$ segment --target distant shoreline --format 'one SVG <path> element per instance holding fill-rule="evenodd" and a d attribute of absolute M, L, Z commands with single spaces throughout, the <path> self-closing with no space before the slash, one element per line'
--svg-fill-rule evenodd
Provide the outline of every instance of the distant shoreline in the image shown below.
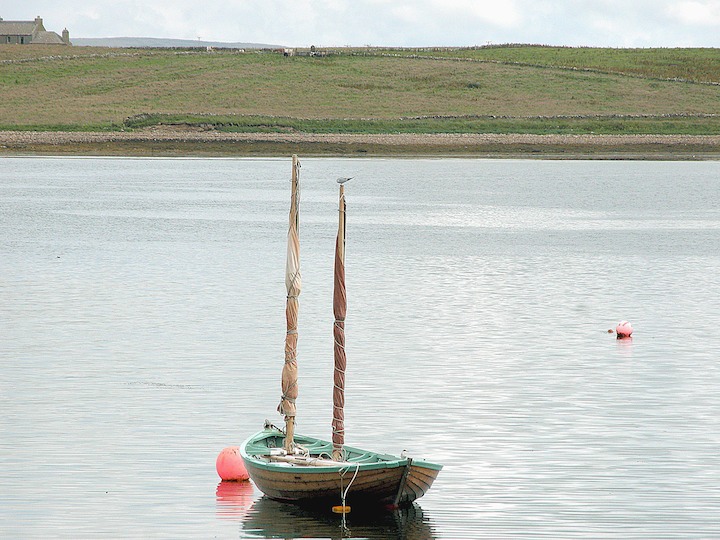
<path fill-rule="evenodd" d="M 410 156 L 581 159 L 711 160 L 720 160 L 720 136 L 684 135 L 551 135 L 513 134 L 323 134 L 301 133 L 228 133 L 209 130 L 180 129 L 158 127 L 139 131 L 97 132 L 0 131 L 0 155 L 115 155 L 138 156 L 273 156 L 294 153 L 322 156 Z"/>

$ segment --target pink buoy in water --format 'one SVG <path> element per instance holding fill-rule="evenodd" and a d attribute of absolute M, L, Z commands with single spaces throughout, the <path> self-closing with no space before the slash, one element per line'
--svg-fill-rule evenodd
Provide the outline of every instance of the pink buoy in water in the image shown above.
<path fill-rule="evenodd" d="M 245 467 L 241 456 L 239 447 L 235 446 L 223 449 L 218 456 L 216 462 L 216 469 L 218 474 L 223 481 L 245 481 L 249 480 L 249 476 Z"/>
<path fill-rule="evenodd" d="M 625 338 L 630 337 L 633 331 L 633 326 L 627 321 L 621 321 L 616 328 L 617 339 L 621 339 Z"/>

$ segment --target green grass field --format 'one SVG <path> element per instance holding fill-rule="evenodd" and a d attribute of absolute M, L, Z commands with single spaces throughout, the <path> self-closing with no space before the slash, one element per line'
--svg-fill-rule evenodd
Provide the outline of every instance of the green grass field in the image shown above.
<path fill-rule="evenodd" d="M 608 49 L 513 46 L 466 49 L 399 50 L 339 49 L 323 57 L 293 56 L 265 52 L 146 50 L 0 45 L 0 130 L 112 130 L 141 128 L 158 124 L 189 124 L 229 131 L 274 131 L 332 133 L 593 133 L 720 134 L 720 52 L 716 49 Z"/>

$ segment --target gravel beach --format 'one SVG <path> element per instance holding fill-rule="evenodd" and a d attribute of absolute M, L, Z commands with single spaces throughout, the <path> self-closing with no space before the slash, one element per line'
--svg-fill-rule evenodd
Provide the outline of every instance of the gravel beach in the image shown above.
<path fill-rule="evenodd" d="M 0 154 L 157 155 L 283 155 L 293 151 L 321 155 L 460 155 L 528 157 L 602 158 L 653 159 L 720 159 L 720 136 L 672 135 L 543 135 L 521 134 L 323 134 L 301 133 L 229 133 L 206 130 L 159 127 L 140 131 L 94 132 L 0 131 Z"/>

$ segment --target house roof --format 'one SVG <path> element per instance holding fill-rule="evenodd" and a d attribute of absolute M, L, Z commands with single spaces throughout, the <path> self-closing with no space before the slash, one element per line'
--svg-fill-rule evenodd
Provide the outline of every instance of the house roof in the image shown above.
<path fill-rule="evenodd" d="M 35 21 L 0 21 L 0 35 L 32 35 L 37 24 Z"/>
<path fill-rule="evenodd" d="M 40 31 L 33 37 L 32 42 L 34 44 L 64 44 L 63 40 L 57 33 L 50 31 Z"/>

